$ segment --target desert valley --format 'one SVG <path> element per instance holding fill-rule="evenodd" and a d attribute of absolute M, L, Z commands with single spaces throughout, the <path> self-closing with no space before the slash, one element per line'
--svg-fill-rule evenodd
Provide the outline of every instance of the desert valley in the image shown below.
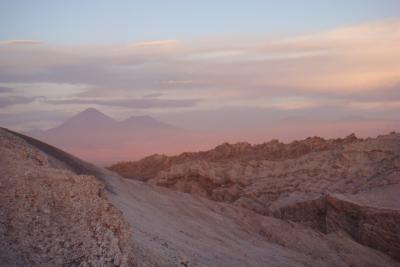
<path fill-rule="evenodd" d="M 375 138 L 359 139 L 352 135 L 342 139 L 326 140 L 316 137 L 285 144 L 275 141 L 253 146 L 245 143 L 224 144 L 205 152 L 180 154 L 172 157 L 156 155 L 134 162 L 121 163 L 111 166 L 109 170 L 90 164 L 45 143 L 5 129 L 0 129 L 0 168 L 1 227 L 0 262 L 5 266 L 65 265 L 70 266 L 400 266 L 400 208 L 398 200 L 400 189 L 400 134 L 393 133 Z"/>
<path fill-rule="evenodd" d="M 70 0 L 0 0 L 0 267 L 359 267 L 400 267 L 400 0 L 341 0 L 329 1 L 307 0 L 190 1 Z"/>

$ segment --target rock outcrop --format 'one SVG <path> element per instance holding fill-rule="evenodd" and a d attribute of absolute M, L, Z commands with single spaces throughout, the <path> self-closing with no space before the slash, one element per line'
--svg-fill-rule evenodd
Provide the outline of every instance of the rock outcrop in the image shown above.
<path fill-rule="evenodd" d="M 86 175 L 78 175 L 67 169 L 60 169 L 61 163 L 54 165 L 56 161 L 49 162 L 47 155 L 40 151 L 30 146 L 23 140 L 4 130 L 0 130 L 0 262 L 0 266 L 124 266 L 133 265 L 134 260 L 133 254 L 129 251 L 132 233 L 132 229 L 119 211 L 105 197 L 104 185 L 98 181 L 95 177 Z"/>
<path fill-rule="evenodd" d="M 120 163 L 109 168 L 124 176 L 148 182 L 148 183 L 169 188 L 246 208 L 263 215 L 271 215 L 281 219 L 298 222 L 324 233 L 343 231 L 350 235 L 355 241 L 382 251 L 398 259 L 400 239 L 399 231 L 395 224 L 399 225 L 400 206 L 394 198 L 400 194 L 400 157 L 400 134 L 393 134 L 362 140 L 352 135 L 342 139 L 326 140 L 316 137 L 285 144 L 274 141 L 261 145 L 252 145 L 241 143 L 234 145 L 224 144 L 210 151 L 195 153 L 186 153 L 173 157 L 155 155 L 133 163 Z M 370 201 L 376 194 L 371 192 L 381 191 L 388 188 L 396 188 L 388 191 L 379 201 Z"/>
<path fill-rule="evenodd" d="M 234 145 L 225 144 L 210 151 L 195 153 L 185 153 L 178 156 L 170 157 L 159 155 L 155 155 L 136 162 L 119 163 L 109 168 L 127 178 L 135 179 L 181 191 L 206 197 L 213 200 L 226 202 L 249 208 L 261 214 L 269 214 L 281 206 L 313 199 L 332 193 L 340 193 L 353 194 L 372 189 L 400 183 L 400 134 L 392 134 L 374 139 L 360 140 L 352 135 L 343 139 L 326 140 L 319 138 L 310 138 L 303 141 L 296 141 L 287 145 L 274 141 L 261 145 L 238 144 Z"/>
<path fill-rule="evenodd" d="M 283 207 L 273 213 L 274 217 L 301 223 L 319 231 L 324 233 L 339 232 L 345 232 L 356 241 L 362 244 L 384 252 L 396 259 L 400 261 L 400 204 L 398 208 L 388 208 L 383 206 L 377 207 L 369 206 L 347 198 L 343 195 L 333 194 L 316 199 L 297 203 Z"/>
<path fill-rule="evenodd" d="M 275 140 L 259 145 L 251 145 L 245 142 L 234 144 L 225 143 L 213 149 L 208 151 L 192 153 L 188 152 L 175 156 L 169 156 L 156 154 L 135 162 L 123 162 L 112 165 L 110 169 L 120 174 L 124 177 L 144 181 L 156 177 L 159 172 L 167 169 L 174 165 L 190 161 L 200 161 L 215 162 L 238 161 L 245 162 L 265 160 L 277 161 L 287 159 L 297 158 L 312 152 L 323 151 L 339 147 L 342 145 L 358 141 L 361 141 L 353 134 L 343 139 L 326 140 L 319 137 L 311 137 L 301 141 L 295 141 L 289 144 L 285 144 Z"/>
<path fill-rule="evenodd" d="M 339 196 L 328 196 L 327 199 L 326 222 L 327 232 L 340 231 L 345 231 L 358 242 L 362 244 L 384 252 L 400 261 L 400 213 L 399 209 L 380 208 L 361 205 L 361 204 Z"/>

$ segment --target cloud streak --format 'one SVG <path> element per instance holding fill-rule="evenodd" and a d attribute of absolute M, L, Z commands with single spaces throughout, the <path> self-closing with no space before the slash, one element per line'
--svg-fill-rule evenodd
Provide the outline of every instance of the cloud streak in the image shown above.
<path fill-rule="evenodd" d="M 35 97 L 14 96 L 8 96 L 6 97 L 0 97 L 0 108 L 4 108 L 10 106 L 20 104 L 27 104 L 33 102 L 35 99 Z"/>
<path fill-rule="evenodd" d="M 0 45 L 39 45 L 44 44 L 44 42 L 37 40 L 7 40 L 5 41 L 0 41 Z"/>
<path fill-rule="evenodd" d="M 10 88 L 4 87 L 0 87 L 0 93 L 10 93 L 14 91 Z"/>
<path fill-rule="evenodd" d="M 0 113 L 16 104 L 23 104 L 39 111 L 42 107 L 33 102 L 32 97 L 44 96 L 42 102 L 47 110 L 55 106 L 78 110 L 90 105 L 98 105 L 110 108 L 110 112 L 171 112 L 176 110 L 202 112 L 240 107 L 258 108 L 278 111 L 283 115 L 295 111 L 325 110 L 340 117 L 345 110 L 349 116 L 362 111 L 365 116 L 373 116 L 378 109 L 380 116 L 393 116 L 394 111 L 399 109 L 400 93 L 400 20 L 390 20 L 381 22 L 364 24 L 297 36 L 260 38 L 210 39 L 187 42 L 176 40 L 161 40 L 115 45 L 61 46 L 26 40 L 0 41 L 0 87 L 0 92 L 8 95 L 0 101 Z M 23 107 L 14 111 L 25 112 Z M 20 84 L 29 85 L 21 88 Z"/>
<path fill-rule="evenodd" d="M 81 99 L 73 98 L 75 99 L 55 100 L 47 100 L 44 102 L 51 104 L 63 105 L 72 104 L 77 105 L 97 105 L 108 106 L 123 107 L 137 109 L 165 108 L 173 108 L 192 107 L 200 101 L 196 99 L 184 99 L 180 100 L 168 99 L 144 98 L 140 99 L 117 99 L 113 100 L 99 99 Z"/>

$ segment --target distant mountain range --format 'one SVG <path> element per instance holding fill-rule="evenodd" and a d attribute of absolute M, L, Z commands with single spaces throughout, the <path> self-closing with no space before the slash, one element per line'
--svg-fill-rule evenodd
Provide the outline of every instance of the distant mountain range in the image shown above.
<path fill-rule="evenodd" d="M 135 160 L 154 153 L 161 153 L 173 154 L 188 150 L 198 149 L 202 139 L 200 135 L 196 133 L 173 126 L 155 119 L 149 116 L 134 116 L 122 121 L 117 121 L 93 108 L 89 108 L 72 117 L 57 127 L 46 130 L 35 130 L 27 133 L 28 135 L 59 147 L 84 159 L 101 164 L 115 163 L 117 161 L 130 159 Z"/>
<path fill-rule="evenodd" d="M 295 139 L 316 135 L 331 138 L 346 135 L 354 131 L 360 137 L 374 136 L 382 132 L 388 132 L 400 129 L 400 122 L 379 120 L 373 121 L 308 121 L 304 118 L 288 119 L 272 123 L 261 124 L 256 128 L 243 128 L 218 131 L 218 129 L 208 132 L 196 132 L 180 128 L 163 122 L 149 116 L 134 116 L 122 121 L 117 121 L 93 108 L 89 108 L 72 117 L 57 127 L 46 130 L 34 130 L 26 133 L 26 134 L 67 151 L 84 159 L 102 165 L 110 165 L 122 161 L 135 161 L 153 154 L 161 154 L 172 155 L 187 151 L 197 152 L 196 151 L 209 149 L 223 142 L 229 142 L 236 143 L 244 140 L 253 143 L 261 143 L 271 139 L 278 139 L 284 141 L 291 141 Z"/>

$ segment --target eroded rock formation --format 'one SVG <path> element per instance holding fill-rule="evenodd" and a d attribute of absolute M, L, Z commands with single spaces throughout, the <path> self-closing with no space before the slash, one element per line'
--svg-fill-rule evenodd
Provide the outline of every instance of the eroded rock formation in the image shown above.
<path fill-rule="evenodd" d="M 133 264 L 133 255 L 127 250 L 130 246 L 132 232 L 131 228 L 120 212 L 105 198 L 104 185 L 92 176 L 78 175 L 66 169 L 62 169 L 52 166 L 45 154 L 30 146 L 22 140 L 8 132 L 1 130 L 0 135 L 0 259 L 0 266 L 127 266 Z"/>
<path fill-rule="evenodd" d="M 311 138 L 286 144 L 274 141 L 261 145 L 252 145 L 241 143 L 233 145 L 225 144 L 209 151 L 197 153 L 187 153 L 172 157 L 155 155 L 133 163 L 120 163 L 110 168 L 129 178 L 135 178 L 149 183 L 200 196 L 216 201 L 229 203 L 252 210 L 263 215 L 272 215 L 278 218 L 298 222 L 324 233 L 343 231 L 362 244 L 378 249 L 399 260 L 400 231 L 396 225 L 400 225 L 400 204 L 396 198 L 400 193 L 400 154 L 400 135 L 394 133 L 373 139 L 361 140 L 352 135 L 343 139 L 326 140 L 319 138 Z M 386 194 L 379 200 L 370 201 L 378 192 L 387 190 Z"/>

